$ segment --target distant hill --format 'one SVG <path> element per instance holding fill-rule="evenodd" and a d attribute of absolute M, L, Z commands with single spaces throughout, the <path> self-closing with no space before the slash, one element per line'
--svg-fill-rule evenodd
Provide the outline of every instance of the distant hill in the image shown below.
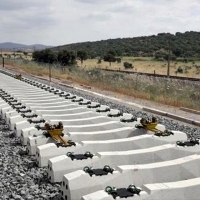
<path fill-rule="evenodd" d="M 40 44 L 27 45 L 15 43 L 10 42 L 6 42 L 4 43 L 0 43 L 0 49 L 4 50 L 13 51 L 27 51 L 42 50 L 47 48 L 51 48 L 54 46 L 48 46 Z"/>
<path fill-rule="evenodd" d="M 175 56 L 180 57 L 200 57 L 200 32 L 188 31 L 184 33 L 177 32 L 176 34 L 164 33 L 160 33 L 156 35 L 136 37 L 130 38 L 121 38 L 104 40 L 92 42 L 86 42 L 70 44 L 65 45 L 52 48 L 53 50 L 58 51 L 63 49 L 75 51 L 82 50 L 86 51 L 91 58 L 105 55 L 109 51 L 114 51 L 117 56 L 146 56 L 150 57 L 154 56 L 155 52 L 163 49 L 168 51 L 169 47 Z"/>

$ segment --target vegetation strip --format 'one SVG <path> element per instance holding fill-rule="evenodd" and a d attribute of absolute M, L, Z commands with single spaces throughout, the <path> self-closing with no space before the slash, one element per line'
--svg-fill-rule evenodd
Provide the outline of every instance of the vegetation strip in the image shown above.
<path fill-rule="evenodd" d="M 196 114 L 200 114 L 200 111 L 195 110 L 183 107 L 182 107 L 179 109 L 187 112 L 190 112 Z"/>

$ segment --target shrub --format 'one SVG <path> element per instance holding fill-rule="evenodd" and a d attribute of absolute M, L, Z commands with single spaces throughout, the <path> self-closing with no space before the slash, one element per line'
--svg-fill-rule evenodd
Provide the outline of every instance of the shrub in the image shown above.
<path fill-rule="evenodd" d="M 183 73 L 183 69 L 179 66 L 176 72 L 177 73 Z"/>
<path fill-rule="evenodd" d="M 101 60 L 102 61 L 100 57 L 97 62 L 97 64 L 101 64 Z"/>
<path fill-rule="evenodd" d="M 126 62 L 124 62 L 124 68 L 127 69 L 133 69 L 132 63 Z"/>
<path fill-rule="evenodd" d="M 121 63 L 121 58 L 116 58 L 117 63 Z"/>

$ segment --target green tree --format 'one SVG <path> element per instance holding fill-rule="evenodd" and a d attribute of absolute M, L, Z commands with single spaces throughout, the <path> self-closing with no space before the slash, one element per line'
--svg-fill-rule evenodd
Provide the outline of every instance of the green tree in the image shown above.
<path fill-rule="evenodd" d="M 88 59 L 88 55 L 86 51 L 80 50 L 78 51 L 77 52 L 77 58 L 80 59 L 81 63 L 82 65 L 83 63 L 83 61 Z"/>
<path fill-rule="evenodd" d="M 104 58 L 104 61 L 109 62 L 110 65 L 110 67 L 112 62 L 116 62 L 115 52 L 114 51 L 110 51 L 104 56 L 103 60 Z"/>
<path fill-rule="evenodd" d="M 23 52 L 23 53 L 26 57 L 28 54 L 28 52 Z"/>
<path fill-rule="evenodd" d="M 166 50 L 162 49 L 157 51 L 156 51 L 154 56 L 156 60 L 167 60 L 167 58 L 168 52 Z"/>
<path fill-rule="evenodd" d="M 51 64 L 55 62 L 57 60 L 57 56 L 56 52 L 52 51 L 54 50 L 48 49 L 44 49 L 46 50 L 38 51 L 33 52 L 32 56 L 34 61 L 39 62 L 47 63 L 51 63 Z"/>
<path fill-rule="evenodd" d="M 76 57 L 74 53 L 74 52 L 69 51 L 65 50 L 62 50 L 58 52 L 58 61 L 63 65 L 72 65 L 76 63 Z"/>
<path fill-rule="evenodd" d="M 52 63 L 51 64 L 57 61 L 57 53 L 51 50 L 47 50 L 47 56 L 46 54 L 48 62 L 48 63 Z"/>
<path fill-rule="evenodd" d="M 173 50 L 172 53 L 177 57 L 182 57 L 183 55 L 183 51 L 184 50 L 180 49 L 177 48 Z"/>
<path fill-rule="evenodd" d="M 57 51 L 64 49 L 68 50 L 71 49 L 74 51 L 82 50 L 87 52 L 89 58 L 94 58 L 99 57 L 104 55 L 107 50 L 114 50 L 116 54 L 115 56 L 120 56 L 124 55 L 129 56 L 154 56 L 155 52 L 161 49 L 169 50 L 169 42 L 170 44 L 170 48 L 173 53 L 177 57 L 200 57 L 200 32 L 189 31 L 189 32 L 172 34 L 166 33 L 160 33 L 157 35 L 148 36 L 144 37 L 124 38 L 118 38 L 114 39 L 104 40 L 93 42 L 87 42 L 71 44 L 57 47 L 53 48 Z"/>
<path fill-rule="evenodd" d="M 157 51 L 156 52 L 154 56 L 156 60 L 168 60 L 168 59 L 170 55 L 170 60 L 174 60 L 172 61 L 176 60 L 176 57 L 171 51 L 169 56 L 169 52 L 164 49 L 162 49 Z"/>

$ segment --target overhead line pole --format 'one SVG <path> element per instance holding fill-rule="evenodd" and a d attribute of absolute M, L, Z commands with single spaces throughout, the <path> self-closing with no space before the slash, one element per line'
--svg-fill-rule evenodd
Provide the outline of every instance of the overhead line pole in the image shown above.
<path fill-rule="evenodd" d="M 51 64 L 49 62 L 49 82 L 51 82 Z"/>
<path fill-rule="evenodd" d="M 171 53 L 171 48 L 170 44 L 171 46 L 170 42 L 170 38 L 168 38 L 168 61 L 167 72 L 167 76 L 169 79 L 170 75 L 170 67 Z"/>
<path fill-rule="evenodd" d="M 2 64 L 3 69 L 4 67 L 4 58 L 2 53 L 2 49 L 1 48 L 1 52 Z"/>

